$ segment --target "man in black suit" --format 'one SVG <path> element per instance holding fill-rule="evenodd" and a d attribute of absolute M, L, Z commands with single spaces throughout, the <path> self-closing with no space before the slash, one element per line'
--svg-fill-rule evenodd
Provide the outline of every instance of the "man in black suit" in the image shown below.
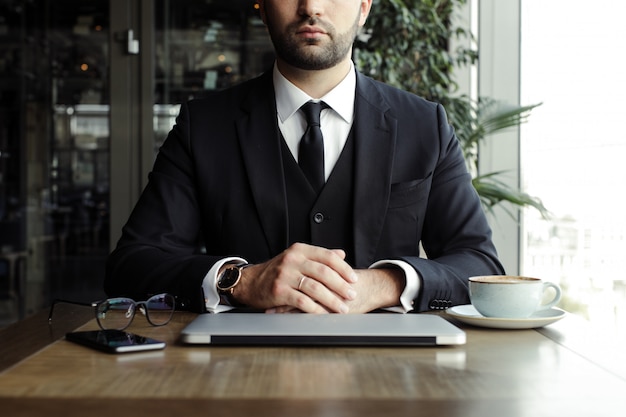
<path fill-rule="evenodd" d="M 141 298 L 151 293 L 171 292 L 193 310 L 218 312 L 240 304 L 269 312 L 358 313 L 383 308 L 401 312 L 440 309 L 468 302 L 468 276 L 504 273 L 491 240 L 491 234 L 457 140 L 441 106 L 373 80 L 357 72 L 351 60 L 352 45 L 372 6 L 372 0 L 260 0 L 261 14 L 275 46 L 277 59 L 272 70 L 249 82 L 182 105 L 176 124 L 161 148 L 147 186 L 123 230 L 123 235 L 107 263 L 106 293 Z M 301 105 L 309 101 L 326 103 L 320 121 L 323 138 L 323 186 L 318 191 L 300 167 L 299 142 L 308 127 Z M 420 241 L 427 257 L 420 257 Z"/>

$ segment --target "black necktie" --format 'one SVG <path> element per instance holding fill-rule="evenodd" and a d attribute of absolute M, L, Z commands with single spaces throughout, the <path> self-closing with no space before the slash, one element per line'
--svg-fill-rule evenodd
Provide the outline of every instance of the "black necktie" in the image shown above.
<path fill-rule="evenodd" d="M 301 108 L 305 115 L 307 123 L 307 128 L 299 144 L 298 159 L 300 167 L 316 192 L 319 192 L 325 183 L 324 164 L 324 149 L 323 138 L 320 126 L 320 116 L 322 109 L 329 107 L 323 102 L 318 102 L 308 101 Z"/>

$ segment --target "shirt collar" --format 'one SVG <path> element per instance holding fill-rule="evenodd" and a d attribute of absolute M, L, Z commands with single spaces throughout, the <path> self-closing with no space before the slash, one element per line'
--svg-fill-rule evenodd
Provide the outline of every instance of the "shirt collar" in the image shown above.
<path fill-rule="evenodd" d="M 281 73 L 274 64 L 273 73 L 273 79 L 276 98 L 277 112 L 281 122 L 284 122 L 297 112 L 301 106 L 312 98 L 288 80 Z M 352 123 L 354 112 L 354 103 L 356 87 L 356 73 L 353 64 L 351 60 L 351 69 L 347 75 L 340 83 L 324 96 L 321 99 L 327 104 L 343 119 L 348 123 Z"/>

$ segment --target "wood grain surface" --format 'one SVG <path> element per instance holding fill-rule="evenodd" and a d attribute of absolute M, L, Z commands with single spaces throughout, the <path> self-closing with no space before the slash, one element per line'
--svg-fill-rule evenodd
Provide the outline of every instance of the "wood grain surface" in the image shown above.
<path fill-rule="evenodd" d="M 76 308 L 62 312 L 69 320 L 54 320 L 48 329 L 47 316 L 34 317 L 0 333 L 12 337 L 8 344 L 1 338 L 0 352 L 31 351 L 29 355 L 13 354 L 13 360 L 0 374 L 0 407 L 12 416 L 45 414 L 50 415 L 112 415 L 117 410 L 132 409 L 132 415 L 201 415 L 299 416 L 374 415 L 515 416 L 590 416 L 626 410 L 626 381 L 549 338 L 533 330 L 498 330 L 464 327 L 468 340 L 465 346 L 392 348 L 366 347 L 228 347 L 186 346 L 177 342 L 180 331 L 196 315 L 177 311 L 172 322 L 164 327 L 152 327 L 138 315 L 129 331 L 166 341 L 168 345 L 164 351 L 115 355 L 102 353 L 64 340 L 58 336 L 79 320 Z M 96 320 L 88 320 L 79 330 L 97 329 Z M 41 334 L 47 327 L 49 334 Z"/>

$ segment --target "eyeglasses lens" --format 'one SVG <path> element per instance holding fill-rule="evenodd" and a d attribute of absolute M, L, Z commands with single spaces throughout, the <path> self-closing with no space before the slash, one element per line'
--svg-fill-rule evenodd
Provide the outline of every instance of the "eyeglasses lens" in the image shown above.
<path fill-rule="evenodd" d="M 133 300 L 125 298 L 111 298 L 113 299 L 108 299 L 97 306 L 97 319 L 100 325 L 104 329 L 114 329 L 121 330 L 127 328 L 134 316 L 135 304 Z"/>
<path fill-rule="evenodd" d="M 167 324 L 170 321 L 175 309 L 175 300 L 173 296 L 169 294 L 159 294 L 148 299 L 145 303 L 147 310 L 147 317 L 151 324 L 158 326 Z"/>

